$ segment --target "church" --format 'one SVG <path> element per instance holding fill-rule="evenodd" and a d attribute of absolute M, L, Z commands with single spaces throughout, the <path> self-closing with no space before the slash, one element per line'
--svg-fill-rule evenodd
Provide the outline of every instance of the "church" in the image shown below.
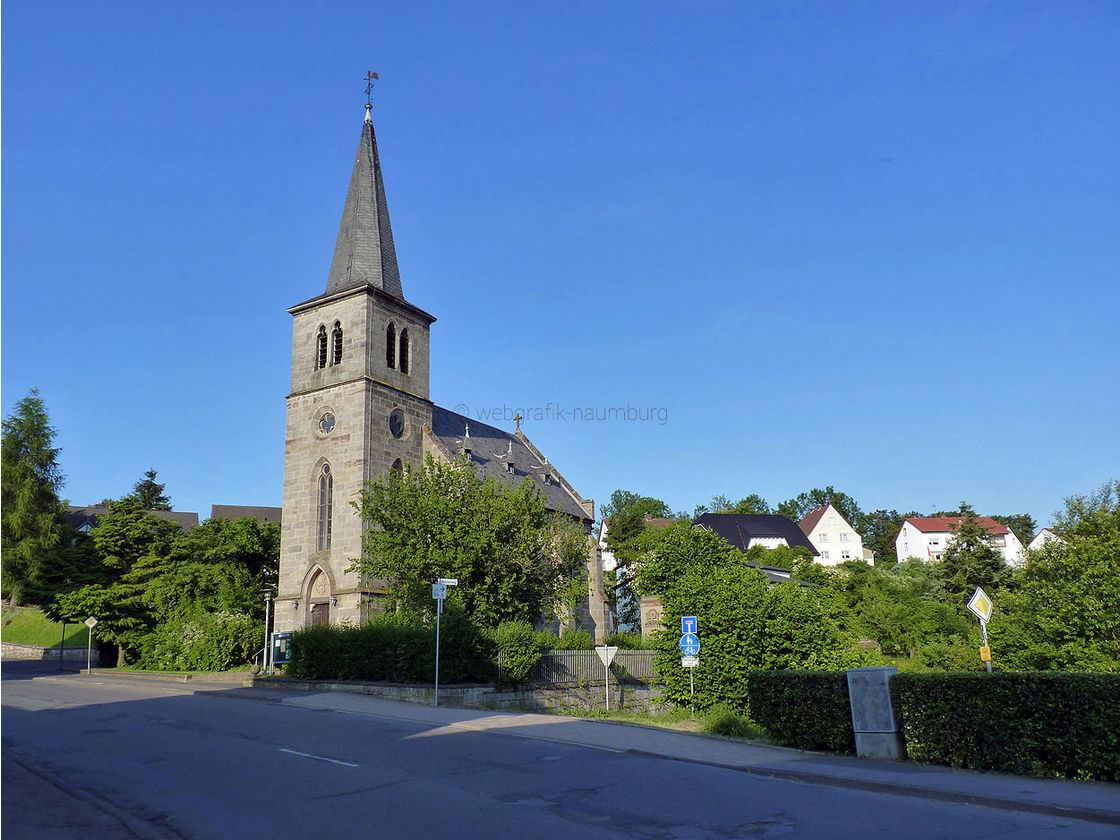
<path fill-rule="evenodd" d="M 544 496 L 548 508 L 581 523 L 588 535 L 588 598 L 578 612 L 581 626 L 601 641 L 608 632 L 609 612 L 597 547 L 590 536 L 595 502 L 583 498 L 526 436 L 519 424 L 513 434 L 435 405 L 429 395 L 430 333 L 435 317 L 404 298 L 371 113 L 368 103 L 325 291 L 287 310 L 293 317 L 291 392 L 287 395 L 281 552 L 274 629 L 281 632 L 318 624 L 361 623 L 381 608 L 377 600 L 387 590 L 385 581 L 364 581 L 348 567 L 362 552 L 362 521 L 352 504 L 367 483 L 407 464 L 419 466 L 428 454 L 441 461 L 470 457 L 482 478 L 493 476 L 508 485 L 530 479 Z"/>

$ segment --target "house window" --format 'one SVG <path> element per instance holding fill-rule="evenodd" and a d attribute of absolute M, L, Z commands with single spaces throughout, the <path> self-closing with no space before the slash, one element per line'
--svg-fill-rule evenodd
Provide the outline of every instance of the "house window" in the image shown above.
<path fill-rule="evenodd" d="M 343 333 L 340 322 L 336 320 L 331 335 L 331 365 L 336 365 L 341 363 L 343 350 Z"/>
<path fill-rule="evenodd" d="M 830 516 L 829 519 L 829 527 L 834 529 L 837 525 L 835 516 Z"/>
<path fill-rule="evenodd" d="M 935 539 L 930 539 L 929 541 L 929 545 L 931 546 L 935 546 L 939 545 L 939 540 Z"/>
<path fill-rule="evenodd" d="M 400 364 L 399 368 L 402 373 L 406 374 L 410 374 L 410 342 L 407 328 L 401 330 L 400 341 L 399 358 Z"/>
<path fill-rule="evenodd" d="M 329 464 L 324 464 L 320 472 L 318 482 L 318 528 L 317 551 L 325 551 L 331 549 L 333 501 L 333 478 Z"/>
<path fill-rule="evenodd" d="M 829 534 L 826 532 L 822 532 L 820 535 L 820 540 L 823 544 L 829 542 Z"/>
<path fill-rule="evenodd" d="M 396 330 L 394 325 L 391 321 L 388 325 L 386 333 L 386 363 L 389 368 L 394 368 L 396 365 Z"/>
<path fill-rule="evenodd" d="M 851 559 L 851 555 L 849 551 L 843 550 L 841 555 L 841 559 L 846 561 Z"/>
<path fill-rule="evenodd" d="M 315 369 L 321 369 L 327 366 L 327 335 L 325 327 L 321 325 L 318 330 Z"/>
<path fill-rule="evenodd" d="M 849 534 L 846 532 L 840 532 L 840 542 L 845 543 L 849 542 Z"/>
<path fill-rule="evenodd" d="M 826 550 L 821 552 L 821 556 L 822 560 L 828 560 L 830 556 L 828 551 Z"/>

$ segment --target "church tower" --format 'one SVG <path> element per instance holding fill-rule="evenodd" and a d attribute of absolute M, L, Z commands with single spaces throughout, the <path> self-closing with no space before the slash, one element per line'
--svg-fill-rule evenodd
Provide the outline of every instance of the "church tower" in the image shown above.
<path fill-rule="evenodd" d="M 287 399 L 282 537 L 275 631 L 292 630 L 311 624 L 365 621 L 377 586 L 346 570 L 362 554 L 360 517 L 353 506 L 365 484 L 392 469 L 423 462 L 424 429 L 432 426 L 433 407 L 429 397 L 429 330 L 435 318 L 404 299 L 370 109 L 368 103 L 325 292 L 288 310 L 294 318 L 291 389 Z"/>

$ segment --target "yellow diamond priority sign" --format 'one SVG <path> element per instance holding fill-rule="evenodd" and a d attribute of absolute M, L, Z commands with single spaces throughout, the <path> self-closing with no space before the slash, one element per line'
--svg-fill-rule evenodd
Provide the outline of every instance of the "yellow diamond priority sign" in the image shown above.
<path fill-rule="evenodd" d="M 977 587 L 967 606 L 980 620 L 986 623 L 989 621 L 992 611 L 992 603 L 990 599 L 980 587 Z"/>

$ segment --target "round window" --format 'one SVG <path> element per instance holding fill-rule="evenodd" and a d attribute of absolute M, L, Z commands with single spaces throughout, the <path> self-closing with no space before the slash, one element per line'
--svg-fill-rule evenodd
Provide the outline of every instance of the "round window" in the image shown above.
<path fill-rule="evenodd" d="M 323 414 L 318 423 L 319 432 L 324 435 L 329 435 L 334 430 L 336 423 L 335 417 L 332 413 L 328 412 Z"/>
<path fill-rule="evenodd" d="M 399 439 L 404 435 L 406 425 L 404 412 L 400 409 L 394 409 L 389 416 L 389 428 L 393 437 Z"/>

